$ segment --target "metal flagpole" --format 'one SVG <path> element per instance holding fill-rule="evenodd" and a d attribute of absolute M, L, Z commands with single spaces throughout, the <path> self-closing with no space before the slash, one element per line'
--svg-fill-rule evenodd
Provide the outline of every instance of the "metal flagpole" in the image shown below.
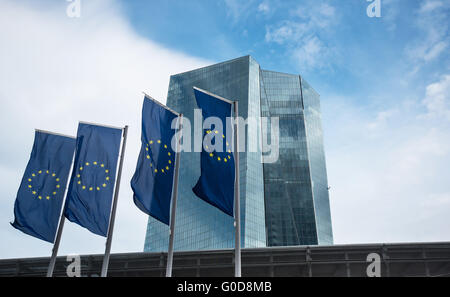
<path fill-rule="evenodd" d="M 52 253 L 49 265 L 47 272 L 47 277 L 52 277 L 53 275 L 54 269 L 56 262 L 56 258 L 57 256 L 63 229 L 65 221 L 65 215 L 64 215 L 67 199 L 68 185 L 71 179 L 71 174 L 68 178 L 66 185 L 64 196 L 64 201 L 61 214 L 56 237 L 52 251 Z M 72 171 L 74 164 L 74 155 L 73 155 L 71 167 L 69 172 L 73 172 Z"/>
<path fill-rule="evenodd" d="M 235 219 L 234 223 L 236 228 L 235 233 L 235 277 L 241 277 L 241 264 L 240 227 L 240 193 L 239 162 L 239 155 L 238 146 L 239 148 L 238 141 L 239 137 L 238 136 L 238 101 L 233 101 L 234 109 L 235 129 L 234 138 L 235 176 L 235 190 L 234 194 L 235 198 L 235 209 L 234 213 Z"/>
<path fill-rule="evenodd" d="M 56 261 L 56 259 L 59 247 L 61 237 L 65 220 L 64 211 L 65 207 L 64 206 L 63 211 L 60 220 L 57 233 L 55 242 L 52 250 L 52 254 L 49 265 L 47 273 L 47 277 L 52 277 Z"/>
<path fill-rule="evenodd" d="M 101 277 L 106 277 L 109 263 L 110 253 L 112 241 L 113 231 L 117 206 L 118 197 L 120 185 L 121 176 L 123 163 L 127 137 L 128 125 L 123 128 L 123 141 L 122 146 L 119 166 L 117 176 L 112 208 L 110 218 L 106 243 L 105 253 L 102 266 Z"/>
<path fill-rule="evenodd" d="M 178 191 L 178 180 L 179 174 L 180 156 L 181 154 L 180 149 L 180 145 L 182 133 L 181 125 L 183 116 L 181 113 L 178 119 L 178 128 L 180 132 L 179 134 L 179 138 L 177 141 L 177 147 L 175 163 L 174 179 L 173 183 L 172 196 L 172 206 L 170 219 L 169 240 L 168 255 L 167 260 L 166 277 L 172 277 L 173 253 L 175 222 L 176 210 Z"/>

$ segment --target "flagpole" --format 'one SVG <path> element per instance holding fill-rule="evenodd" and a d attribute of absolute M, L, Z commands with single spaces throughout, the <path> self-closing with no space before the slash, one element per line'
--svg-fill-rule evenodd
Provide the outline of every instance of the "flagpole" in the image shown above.
<path fill-rule="evenodd" d="M 236 229 L 235 232 L 235 277 L 241 277 L 241 260 L 240 231 L 241 227 L 240 222 L 240 189 L 239 166 L 239 155 L 238 146 L 239 148 L 238 141 L 239 137 L 238 136 L 238 102 L 234 101 L 234 113 L 235 125 L 234 142 L 235 174 L 235 190 L 234 194 L 235 200 L 235 213 L 234 211 L 235 219 L 234 224 Z"/>
<path fill-rule="evenodd" d="M 64 224 L 65 222 L 64 209 L 66 208 L 63 208 L 63 210 L 58 227 L 58 229 L 55 242 L 52 251 L 52 253 L 46 277 L 52 277 L 55 265 L 60 242 Z"/>
<path fill-rule="evenodd" d="M 167 260 L 166 277 L 172 277 L 173 255 L 174 238 L 175 230 L 175 222 L 176 210 L 178 191 L 178 179 L 179 175 L 180 155 L 181 155 L 180 148 L 181 137 L 182 133 L 181 124 L 183 115 L 181 113 L 178 119 L 178 131 L 180 131 L 179 135 L 179 139 L 177 141 L 177 146 L 175 164 L 175 168 L 173 185 L 172 196 L 172 206 L 170 219 L 169 240 L 168 255 Z"/>
<path fill-rule="evenodd" d="M 65 215 L 64 215 L 67 199 L 68 185 L 70 181 L 71 177 L 71 173 L 68 177 L 64 194 L 64 201 L 61 214 L 56 237 L 52 251 L 52 254 L 50 260 L 49 266 L 47 272 L 47 277 L 51 277 L 53 276 L 54 268 L 56 263 L 56 259 L 58 252 L 63 229 L 65 221 Z M 72 171 L 74 164 L 74 155 L 72 158 L 72 162 L 71 167 L 69 172 L 73 172 Z"/>
<path fill-rule="evenodd" d="M 119 166 L 117 176 L 115 190 L 109 224 L 108 229 L 106 244 L 104 257 L 102 266 L 101 277 L 106 277 L 108 269 L 112 240 L 117 204 L 121 178 L 123 163 L 127 137 L 128 125 L 123 128 L 123 140 L 120 158 Z"/>

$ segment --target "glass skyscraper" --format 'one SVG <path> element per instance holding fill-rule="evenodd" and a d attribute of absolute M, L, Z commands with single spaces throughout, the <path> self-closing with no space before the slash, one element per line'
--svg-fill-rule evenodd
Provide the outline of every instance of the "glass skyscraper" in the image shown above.
<path fill-rule="evenodd" d="M 171 76 L 167 101 L 169 107 L 181 113 L 194 124 L 194 108 L 197 108 L 192 86 L 201 88 L 231 100 L 239 101 L 239 115 L 245 118 L 262 116 L 279 118 L 279 158 L 277 162 L 268 164 L 261 163 L 261 152 L 240 152 L 241 238 L 241 244 L 243 248 L 273 246 L 333 244 L 327 179 L 322 134 L 319 96 L 301 76 L 262 70 L 257 62 L 250 56 L 246 56 L 217 64 Z M 181 156 L 178 203 L 176 213 L 174 250 L 193 250 L 234 248 L 234 233 L 233 218 L 208 204 L 193 194 L 192 189 L 200 175 L 200 153 L 182 151 Z M 167 251 L 169 227 L 150 217 L 148 223 L 144 251 Z M 246 132 L 247 146 L 261 137 L 261 122 L 257 121 L 257 125 L 248 125 Z M 194 139 L 194 126 L 190 138 Z"/>

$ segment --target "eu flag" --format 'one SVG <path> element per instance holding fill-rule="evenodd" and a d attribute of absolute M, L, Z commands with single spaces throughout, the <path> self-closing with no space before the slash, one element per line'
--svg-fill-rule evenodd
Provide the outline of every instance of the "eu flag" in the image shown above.
<path fill-rule="evenodd" d="M 64 193 L 67 182 L 75 148 L 75 139 L 73 138 L 36 130 L 34 143 L 30 158 L 20 185 L 14 207 L 15 221 L 11 223 L 13 227 L 27 234 L 52 243 L 54 242 L 64 197 Z"/>
<path fill-rule="evenodd" d="M 175 153 L 172 147 L 172 140 L 176 130 L 171 128 L 171 123 L 178 116 L 151 99 L 145 98 L 143 103 L 142 116 L 141 150 L 138 159 L 136 170 L 131 181 L 134 202 L 139 209 L 145 213 L 166 224 L 169 225 L 171 199 L 174 173 L 175 157 Z"/>
<path fill-rule="evenodd" d="M 204 139 L 208 139 L 209 143 L 216 144 L 216 149 L 220 142 L 220 150 L 215 149 L 211 150 L 205 143 L 202 147 L 201 158 L 201 176 L 192 191 L 200 198 L 218 208 L 227 214 L 233 216 L 235 177 L 235 164 L 230 141 L 233 130 L 227 131 L 227 118 L 231 118 L 231 114 L 232 104 L 204 91 L 194 88 L 194 92 L 198 107 L 202 109 L 203 118 L 214 117 L 218 118 L 222 123 L 222 127 L 213 127 L 203 132 Z"/>
<path fill-rule="evenodd" d="M 117 163 L 119 154 L 122 133 L 122 129 L 102 126 L 85 123 L 79 123 L 77 135 L 76 146 L 75 160 L 67 196 L 67 200 L 65 210 L 65 215 L 69 220 L 82 226 L 94 233 L 102 236 L 106 236 L 108 230 L 115 179 Z"/>

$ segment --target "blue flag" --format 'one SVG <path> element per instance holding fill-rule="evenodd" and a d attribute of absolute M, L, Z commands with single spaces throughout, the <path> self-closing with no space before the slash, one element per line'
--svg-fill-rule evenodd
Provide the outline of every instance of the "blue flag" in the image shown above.
<path fill-rule="evenodd" d="M 142 117 L 141 150 L 139 156 L 135 173 L 131 181 L 134 202 L 139 209 L 145 213 L 166 224 L 169 225 L 171 200 L 175 160 L 175 153 L 172 147 L 171 142 L 175 132 L 171 127 L 171 123 L 177 116 L 172 112 L 153 101 L 149 99 L 144 99 L 142 113 Z"/>
<path fill-rule="evenodd" d="M 76 146 L 75 160 L 67 196 L 67 200 L 65 210 L 65 215 L 69 220 L 82 226 L 94 233 L 102 236 L 106 236 L 108 230 L 115 179 L 117 165 L 120 148 L 122 129 L 114 128 L 83 123 L 80 123 L 78 127 Z"/>
<path fill-rule="evenodd" d="M 42 131 L 36 131 L 34 143 L 29 162 L 27 166 L 16 198 L 14 210 L 15 220 L 12 224 L 13 227 L 27 234 L 52 243 L 54 242 L 64 197 L 64 193 L 67 182 L 75 148 L 75 139 L 68 137 L 49 133 Z"/>
<path fill-rule="evenodd" d="M 222 127 L 214 127 L 204 131 L 204 139 L 208 139 L 211 144 L 221 147 L 220 151 L 215 149 L 214 151 L 206 145 L 202 145 L 201 160 L 201 176 L 192 191 L 200 198 L 218 208 L 227 214 L 233 216 L 235 177 L 235 169 L 234 158 L 231 145 L 232 133 L 232 129 L 227 130 L 227 118 L 231 118 L 231 110 L 233 105 L 210 94 L 194 89 L 194 92 L 198 107 L 202 109 L 203 118 L 214 117 L 218 118 L 222 123 Z"/>

